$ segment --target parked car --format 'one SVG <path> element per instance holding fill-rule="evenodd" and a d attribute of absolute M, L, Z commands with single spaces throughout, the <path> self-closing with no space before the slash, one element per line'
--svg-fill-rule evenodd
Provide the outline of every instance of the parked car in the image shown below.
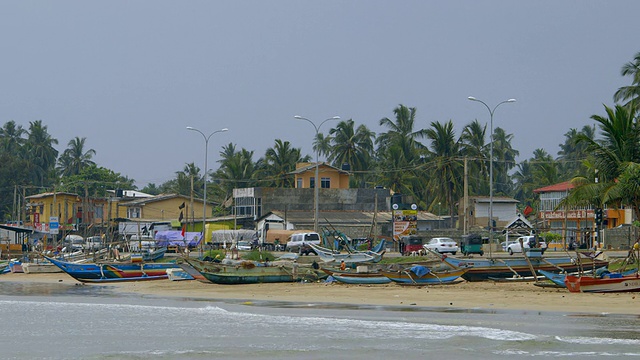
<path fill-rule="evenodd" d="M 516 243 L 516 241 L 514 240 L 510 240 L 508 241 L 504 241 L 500 243 L 502 251 L 507 252 L 507 249 L 509 245 Z"/>
<path fill-rule="evenodd" d="M 432 238 L 424 247 L 427 249 L 435 251 L 439 253 L 450 253 L 454 255 L 458 252 L 459 248 L 457 243 L 453 239 L 445 237 L 439 237 L 437 238 Z"/>
<path fill-rule="evenodd" d="M 531 248 L 541 248 L 543 253 L 546 249 L 547 245 L 544 240 L 540 239 L 535 236 L 521 236 L 513 243 L 508 245 L 506 249 L 509 254 L 512 255 L 515 253 L 519 253 L 523 252 L 523 248 L 525 250 Z M 522 240 L 522 247 L 520 244 L 520 240 Z"/>
<path fill-rule="evenodd" d="M 315 232 L 310 232 L 306 233 L 300 233 L 292 234 L 289 239 L 286 245 L 286 250 L 292 252 L 299 252 L 303 245 L 313 244 L 318 246 L 320 243 L 320 235 Z"/>
<path fill-rule="evenodd" d="M 241 240 L 243 241 L 238 241 L 236 246 L 238 250 L 247 251 L 248 251 L 252 249 L 251 243 L 249 241 Z"/>
<path fill-rule="evenodd" d="M 85 241 L 83 237 L 79 235 L 68 235 L 64 238 L 63 242 L 63 246 L 65 250 L 65 251 L 69 252 L 78 251 L 82 251 L 85 245 Z"/>
<path fill-rule="evenodd" d="M 85 250 L 92 251 L 98 250 L 102 248 L 102 240 L 100 236 L 93 236 L 87 238 L 84 246 Z"/>

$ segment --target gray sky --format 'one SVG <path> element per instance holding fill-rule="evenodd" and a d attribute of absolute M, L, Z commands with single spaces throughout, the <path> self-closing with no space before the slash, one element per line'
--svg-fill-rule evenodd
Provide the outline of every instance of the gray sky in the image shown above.
<path fill-rule="evenodd" d="M 3 53 L 0 69 L 0 125 L 12 119 L 27 128 L 29 121 L 42 120 L 63 150 L 74 136 L 86 137 L 88 147 L 96 150 L 95 162 L 135 179 L 140 187 L 169 180 L 190 161 L 204 168 L 204 141 L 201 135 L 185 129 L 189 125 L 208 133 L 227 127 L 229 132 L 214 135 L 209 142 L 209 169 L 216 169 L 222 144 L 231 143 L 255 151 L 255 161 L 280 137 L 312 155 L 313 126 L 292 117 L 297 114 L 319 122 L 335 115 L 364 124 L 377 133 L 385 130 L 377 124 L 382 117 L 393 118 L 393 109 L 400 104 L 417 108 L 417 128 L 428 128 L 431 122 L 453 120 L 458 136 L 462 127 L 477 118 L 481 123 L 489 123 L 489 111 L 481 104 L 466 100 L 471 95 L 492 106 L 512 97 L 518 102 L 501 105 L 494 114 L 494 125 L 514 134 L 513 147 L 520 151 L 520 160 L 528 159 L 535 148 L 544 148 L 555 157 L 567 131 L 592 123 L 591 114 L 605 115 L 603 104 L 613 106 L 612 96 L 619 87 L 631 84 L 631 79 L 620 76 L 620 68 L 638 52 L 640 1 L 424 1 L 154 1 L 1 1 L 0 6 L 0 34 Z M 333 124 L 328 122 L 320 130 L 326 133 Z"/>

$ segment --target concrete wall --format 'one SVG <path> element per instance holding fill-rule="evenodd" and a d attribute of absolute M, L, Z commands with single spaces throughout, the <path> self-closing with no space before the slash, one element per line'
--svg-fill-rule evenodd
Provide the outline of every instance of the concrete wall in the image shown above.
<path fill-rule="evenodd" d="M 390 211 L 390 193 L 388 189 L 319 189 L 319 207 L 321 211 L 375 211 L 375 199 L 377 193 L 377 199 L 378 211 Z M 284 211 L 287 210 L 296 211 L 313 210 L 314 206 L 314 189 L 292 189 L 270 188 L 261 188 L 259 193 L 255 193 L 257 197 L 262 197 L 262 203 L 263 213 L 276 210 Z"/>

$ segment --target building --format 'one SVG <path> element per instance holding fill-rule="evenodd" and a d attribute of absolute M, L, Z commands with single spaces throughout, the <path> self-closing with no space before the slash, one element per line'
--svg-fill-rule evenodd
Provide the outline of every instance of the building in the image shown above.
<path fill-rule="evenodd" d="M 539 197 L 539 207 L 537 216 L 541 230 L 553 232 L 561 234 L 567 245 L 574 241 L 584 247 L 592 247 L 596 240 L 595 205 L 583 207 L 559 208 L 561 201 L 567 197 L 574 186 L 570 181 L 560 183 L 551 185 L 533 190 Z M 630 224 L 632 220 L 632 213 L 630 209 L 603 209 L 603 221 L 601 225 L 603 229 L 608 229 L 617 227 L 623 224 Z"/>
<path fill-rule="evenodd" d="M 324 163 L 318 163 L 318 176 L 320 179 L 320 189 L 349 189 L 349 184 L 350 174 L 345 168 L 348 166 L 344 166 L 342 170 Z M 293 173 L 295 186 L 298 190 L 304 188 L 311 189 L 315 188 L 315 175 L 316 163 L 296 163 L 296 169 Z"/>
<path fill-rule="evenodd" d="M 462 214 L 458 226 L 461 230 L 466 220 L 467 228 L 470 231 L 475 228 L 479 228 L 488 229 L 489 225 L 489 210 L 491 201 L 490 197 L 480 196 L 469 197 L 469 202 L 466 215 L 464 211 L 464 201 L 459 201 L 459 214 Z M 498 196 L 493 198 L 492 205 L 493 220 L 495 221 L 495 229 L 501 229 L 508 225 L 517 215 L 517 205 L 519 201 L 509 197 Z"/>

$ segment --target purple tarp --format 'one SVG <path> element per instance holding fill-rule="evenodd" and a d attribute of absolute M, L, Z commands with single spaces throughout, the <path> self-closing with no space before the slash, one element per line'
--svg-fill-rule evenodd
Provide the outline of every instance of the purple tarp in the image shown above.
<path fill-rule="evenodd" d="M 201 237 L 201 232 L 186 232 L 184 237 L 182 236 L 182 232 L 178 230 L 166 230 L 164 231 L 158 231 L 155 235 L 156 244 L 159 246 L 176 246 L 185 247 L 185 244 L 190 247 L 195 247 L 199 245 Z"/>

